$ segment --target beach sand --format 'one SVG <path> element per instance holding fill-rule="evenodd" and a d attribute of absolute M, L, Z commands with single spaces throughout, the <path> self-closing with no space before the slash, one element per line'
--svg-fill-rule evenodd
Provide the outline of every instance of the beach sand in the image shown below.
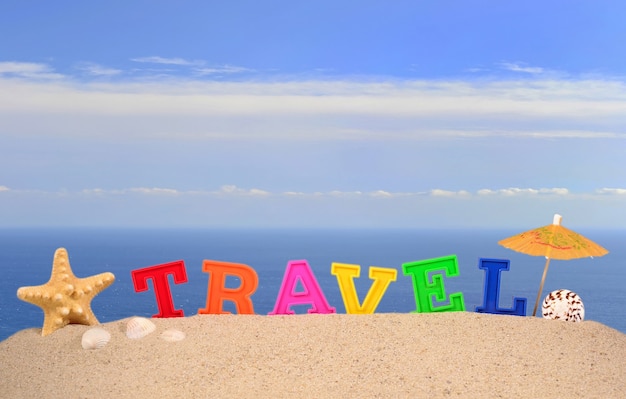
<path fill-rule="evenodd" d="M 537 318 L 458 312 L 432 314 L 314 315 L 275 316 L 253 315 L 199 315 L 183 318 L 155 319 L 156 331 L 140 340 L 131 340 L 124 335 L 128 319 L 102 324 L 113 336 L 107 346 L 96 350 L 84 350 L 81 345 L 82 334 L 92 327 L 72 324 L 45 337 L 40 336 L 41 329 L 24 329 L 0 343 L 0 398 L 282 398 L 288 397 L 317 398 L 618 398 L 626 398 L 626 334 L 592 321 L 577 323 Z M 168 343 L 159 337 L 169 327 L 186 332 L 186 339 Z"/>

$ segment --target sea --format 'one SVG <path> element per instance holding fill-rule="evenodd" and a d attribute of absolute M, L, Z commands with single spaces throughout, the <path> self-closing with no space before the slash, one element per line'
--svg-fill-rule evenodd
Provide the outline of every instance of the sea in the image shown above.
<path fill-rule="evenodd" d="M 266 315 L 274 309 L 288 262 L 294 260 L 306 260 L 327 300 L 340 313 L 346 313 L 336 277 L 330 273 L 333 262 L 360 265 L 360 277 L 355 279 L 356 290 L 361 302 L 372 285 L 367 273 L 370 266 L 398 269 L 397 280 L 389 285 L 375 313 L 409 313 L 416 310 L 416 301 L 411 276 L 402 273 L 403 263 L 456 255 L 459 267 L 458 276 L 443 276 L 446 295 L 462 292 L 466 311 L 472 312 L 484 302 L 485 271 L 478 267 L 481 258 L 510 260 L 510 270 L 501 273 L 499 304 L 501 308 L 513 308 L 513 298 L 527 298 L 527 317 L 532 314 L 546 258 L 518 253 L 498 245 L 498 241 L 521 232 L 514 230 L 372 229 L 212 229 L 46 228 L 2 229 L 0 235 L 0 341 L 23 329 L 42 327 L 43 311 L 38 307 L 18 299 L 16 293 L 19 287 L 42 285 L 49 280 L 55 249 L 62 247 L 67 249 L 74 274 L 80 278 L 111 271 L 116 278 L 114 283 L 93 299 L 92 310 L 101 323 L 133 316 L 151 317 L 159 312 L 151 281 L 147 292 L 135 292 L 130 271 L 183 260 L 188 278 L 187 283 L 175 284 L 171 276 L 169 282 L 175 309 L 182 309 L 185 316 L 192 316 L 206 306 L 209 275 L 201 270 L 204 259 L 247 264 L 258 273 L 259 284 L 252 298 L 255 314 Z M 585 309 L 585 320 L 594 320 L 626 334 L 626 230 L 577 231 L 610 251 L 603 257 L 551 261 L 541 298 L 553 290 L 567 289 L 581 296 Z M 297 305 L 292 308 L 298 314 L 305 314 L 311 308 L 307 305 Z M 240 284 L 235 276 L 225 282 L 232 289 Z M 224 310 L 236 313 L 235 305 L 225 300 Z M 447 304 L 435 300 L 435 306 Z M 542 317 L 540 304 L 537 316 Z"/>

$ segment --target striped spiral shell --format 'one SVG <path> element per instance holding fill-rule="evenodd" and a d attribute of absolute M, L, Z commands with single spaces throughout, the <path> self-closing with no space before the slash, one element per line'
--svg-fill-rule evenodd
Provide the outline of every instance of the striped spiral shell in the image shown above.
<path fill-rule="evenodd" d="M 564 289 L 561 289 L 550 292 L 544 299 L 542 306 L 542 314 L 544 318 L 549 319 L 579 322 L 584 320 L 584 306 L 581 298 L 574 292 Z"/>

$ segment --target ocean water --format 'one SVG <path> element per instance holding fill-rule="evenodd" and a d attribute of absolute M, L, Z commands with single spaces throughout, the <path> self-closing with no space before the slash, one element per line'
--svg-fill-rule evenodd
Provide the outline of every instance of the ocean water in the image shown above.
<path fill-rule="evenodd" d="M 500 308 L 512 308 L 514 297 L 527 298 L 527 315 L 531 315 L 546 259 L 521 254 L 499 246 L 496 242 L 521 231 L 491 230 L 214 230 L 189 229 L 0 229 L 0 341 L 22 329 L 43 326 L 43 313 L 40 308 L 16 298 L 18 287 L 41 285 L 49 280 L 54 251 L 61 246 L 68 250 L 71 267 L 78 278 L 105 272 L 114 272 L 117 281 L 92 300 L 92 309 L 101 323 L 136 315 L 149 317 L 157 313 L 157 304 L 151 282 L 149 291 L 140 293 L 134 292 L 131 270 L 179 260 L 185 261 L 188 283 L 174 284 L 170 276 L 170 286 L 175 308 L 183 310 L 186 316 L 193 315 L 206 306 L 208 275 L 202 271 L 202 261 L 207 259 L 247 264 L 256 270 L 260 283 L 252 298 L 256 314 L 267 314 L 273 310 L 288 260 L 307 260 L 329 303 L 340 313 L 346 313 L 336 279 L 330 272 L 332 262 L 337 262 L 361 265 L 361 277 L 355 281 L 361 302 L 371 285 L 368 275 L 369 266 L 397 268 L 398 280 L 391 283 L 377 308 L 376 313 L 407 313 L 417 309 L 411 278 L 402 273 L 401 263 L 453 255 L 458 257 L 460 276 L 444 278 L 446 293 L 463 292 L 466 311 L 473 311 L 483 303 L 485 272 L 477 267 L 480 258 L 510 259 L 510 271 L 501 272 Z M 551 262 L 542 296 L 553 290 L 564 288 L 581 295 L 585 308 L 585 319 L 597 321 L 626 334 L 626 230 L 609 231 L 593 230 L 579 232 L 608 249 L 610 253 L 604 257 Z M 295 306 L 296 313 L 307 313 L 307 306 Z M 226 301 L 224 308 L 235 313 L 235 307 Z M 235 287 L 239 282 L 234 277 L 226 283 Z"/>

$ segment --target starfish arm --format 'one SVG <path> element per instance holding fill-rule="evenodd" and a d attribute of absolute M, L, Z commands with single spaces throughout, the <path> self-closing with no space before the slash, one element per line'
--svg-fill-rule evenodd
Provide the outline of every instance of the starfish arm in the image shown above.
<path fill-rule="evenodd" d="M 65 326 L 71 322 L 67 317 L 63 315 L 61 310 L 55 309 L 44 309 L 44 322 L 42 328 L 42 336 L 45 336 Z"/>
<path fill-rule="evenodd" d="M 55 252 L 53 260 L 53 264 L 49 283 L 52 283 L 56 281 L 70 279 L 74 279 L 76 278 L 71 268 L 69 260 L 69 256 L 65 248 L 58 248 Z"/>
<path fill-rule="evenodd" d="M 17 297 L 22 300 L 40 307 L 50 302 L 55 296 L 54 291 L 49 288 L 48 285 L 42 285 L 38 286 L 34 286 L 20 287 L 17 292 Z"/>
<path fill-rule="evenodd" d="M 107 272 L 96 275 L 84 278 L 77 279 L 74 291 L 78 296 L 87 295 L 93 298 L 113 283 L 115 279 L 115 277 L 111 272 Z M 74 296 L 75 294 L 71 295 Z"/>

